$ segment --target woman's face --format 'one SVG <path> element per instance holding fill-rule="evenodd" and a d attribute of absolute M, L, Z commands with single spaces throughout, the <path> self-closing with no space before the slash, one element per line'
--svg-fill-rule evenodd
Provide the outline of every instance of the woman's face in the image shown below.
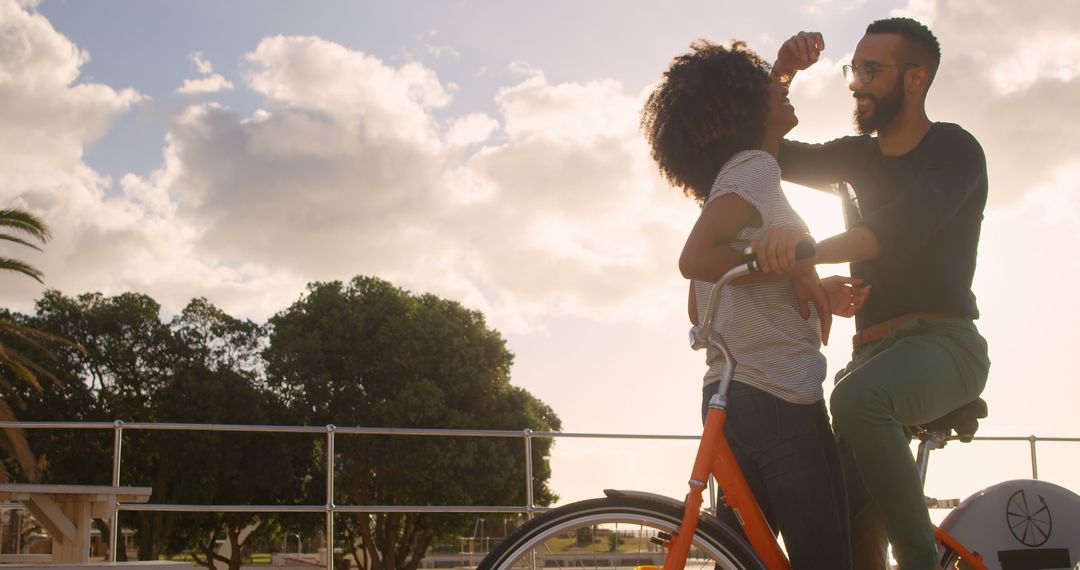
<path fill-rule="evenodd" d="M 768 111 L 766 117 L 766 131 L 781 136 L 787 133 L 799 123 L 795 111 L 788 98 L 788 89 L 776 82 L 770 82 Z"/>

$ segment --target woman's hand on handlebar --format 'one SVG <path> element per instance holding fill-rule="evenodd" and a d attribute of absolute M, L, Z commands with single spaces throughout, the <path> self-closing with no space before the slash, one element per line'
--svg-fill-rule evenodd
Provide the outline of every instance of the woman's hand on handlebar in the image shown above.
<path fill-rule="evenodd" d="M 813 257 L 796 261 L 796 248 L 800 242 L 808 241 L 814 243 L 812 238 L 804 229 L 793 227 L 782 227 L 768 231 L 761 240 L 752 243 L 752 248 L 757 257 L 758 264 L 762 272 L 783 274 L 793 271 L 799 266 L 811 265 L 816 261 Z"/>
<path fill-rule="evenodd" d="M 832 314 L 840 317 L 849 318 L 862 309 L 870 295 L 871 285 L 865 285 L 863 279 L 840 276 L 830 276 L 820 280 L 822 285 L 829 298 Z"/>

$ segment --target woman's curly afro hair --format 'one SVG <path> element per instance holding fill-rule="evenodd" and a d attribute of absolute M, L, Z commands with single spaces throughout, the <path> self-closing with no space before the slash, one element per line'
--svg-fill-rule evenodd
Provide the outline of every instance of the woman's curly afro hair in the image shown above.
<path fill-rule="evenodd" d="M 690 47 L 690 51 L 676 57 L 648 99 L 641 113 L 641 126 L 661 173 L 667 181 L 702 203 L 706 201 L 715 178 L 723 164 L 736 152 L 756 147 L 763 137 L 769 101 L 769 65 L 740 41 L 733 41 L 729 48 L 704 40 L 696 40 Z"/>

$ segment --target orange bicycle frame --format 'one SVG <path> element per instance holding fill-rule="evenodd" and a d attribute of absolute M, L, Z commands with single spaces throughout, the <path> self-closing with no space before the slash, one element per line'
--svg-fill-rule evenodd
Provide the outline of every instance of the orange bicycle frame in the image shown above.
<path fill-rule="evenodd" d="M 702 495 L 711 472 L 723 493 L 723 501 L 734 513 L 754 550 L 769 570 L 790 570 L 790 566 L 748 485 L 736 461 L 723 429 L 726 418 L 726 409 L 710 407 L 689 483 L 690 489 L 685 501 L 686 509 L 679 531 L 667 544 L 669 550 L 664 563 L 664 570 L 683 570 L 688 556 L 703 501 Z"/>
<path fill-rule="evenodd" d="M 972 552 L 962 545 L 956 539 L 939 528 L 935 524 L 934 528 L 935 540 L 939 543 L 954 551 L 962 561 L 966 562 L 969 566 L 975 570 L 988 570 L 981 555 Z"/>

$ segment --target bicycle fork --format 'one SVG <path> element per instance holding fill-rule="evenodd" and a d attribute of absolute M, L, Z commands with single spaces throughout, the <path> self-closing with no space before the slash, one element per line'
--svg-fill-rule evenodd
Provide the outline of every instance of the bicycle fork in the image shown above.
<path fill-rule="evenodd" d="M 721 506 L 731 508 L 753 548 L 769 570 L 790 570 L 789 562 L 781 550 L 735 459 L 729 443 L 724 436 L 724 426 L 726 419 L 726 410 L 722 407 L 710 407 L 689 483 L 689 492 L 686 498 L 684 516 L 677 534 L 665 540 L 664 545 L 669 549 L 662 570 L 683 570 L 688 557 L 703 502 L 702 495 L 711 472 L 723 493 Z"/>

